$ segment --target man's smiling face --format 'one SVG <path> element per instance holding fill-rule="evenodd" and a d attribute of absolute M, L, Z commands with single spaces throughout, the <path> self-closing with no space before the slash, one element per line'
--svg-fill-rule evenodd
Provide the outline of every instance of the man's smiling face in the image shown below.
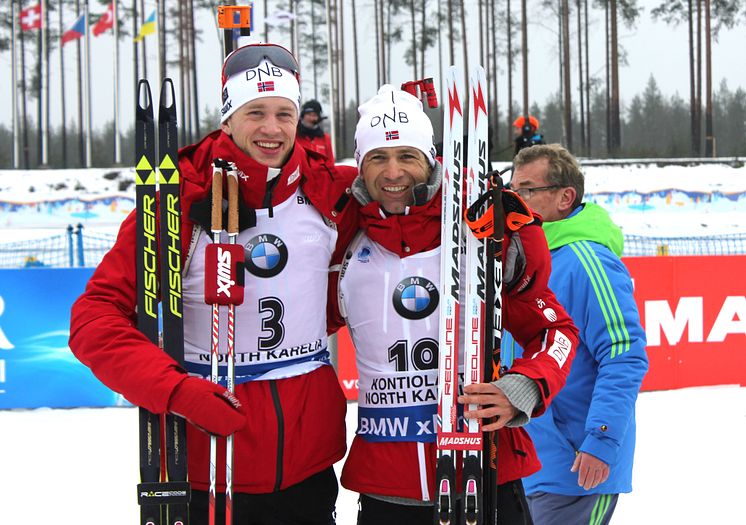
<path fill-rule="evenodd" d="M 232 114 L 228 120 L 221 125 L 222 130 L 229 135 L 240 149 L 258 162 L 269 167 L 280 168 L 285 164 L 293 148 L 296 134 L 296 127 L 298 118 L 297 108 L 289 99 L 281 97 L 264 97 L 246 103 Z"/>
<path fill-rule="evenodd" d="M 414 197 L 412 190 L 416 185 L 427 182 L 431 171 L 428 161 L 419 149 L 407 146 L 399 147 L 377 148 L 370 151 L 366 154 L 361 167 L 362 175 L 367 189 L 372 198 L 380 203 L 381 207 L 390 214 L 403 214 L 406 207 L 413 203 Z"/>

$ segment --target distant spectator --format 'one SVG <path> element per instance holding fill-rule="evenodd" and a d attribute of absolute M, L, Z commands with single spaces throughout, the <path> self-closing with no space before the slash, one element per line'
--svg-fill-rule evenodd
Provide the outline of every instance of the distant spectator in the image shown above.
<path fill-rule="evenodd" d="M 539 124 L 538 119 L 533 116 L 528 116 L 527 120 L 525 116 L 520 116 L 514 121 L 513 125 L 515 132 L 514 141 L 515 147 L 514 154 L 517 155 L 520 150 L 537 144 L 545 144 L 544 139 L 542 134 L 538 132 Z"/>
<path fill-rule="evenodd" d="M 329 135 L 323 131 L 320 124 L 326 117 L 322 115 L 322 109 L 320 103 L 315 100 L 309 100 L 302 105 L 299 121 L 297 128 L 296 144 L 303 146 L 307 150 L 312 151 L 325 156 L 329 164 L 335 164 L 335 159 L 333 149 Z"/>
<path fill-rule="evenodd" d="M 46 266 L 42 261 L 38 260 L 36 256 L 30 255 L 25 258 L 23 267 L 27 268 L 36 267 L 44 267 Z"/>

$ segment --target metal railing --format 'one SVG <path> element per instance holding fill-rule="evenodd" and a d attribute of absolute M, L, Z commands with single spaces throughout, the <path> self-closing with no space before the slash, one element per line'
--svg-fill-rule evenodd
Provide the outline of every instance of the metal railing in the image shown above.
<path fill-rule="evenodd" d="M 84 234 L 83 227 L 80 223 L 75 226 L 69 225 L 66 229 L 65 233 L 38 239 L 19 240 L 0 244 L 0 268 L 79 267 L 95 267 L 114 243 L 116 237 L 112 235 L 93 232 Z"/>
<path fill-rule="evenodd" d="M 74 226 L 68 226 L 65 233 L 41 239 L 16 241 L 0 244 L 0 268 L 63 267 L 95 267 L 114 244 L 116 235 L 96 232 L 84 232 L 82 224 Z M 634 235 L 624 235 L 624 256 L 630 257 L 639 256 L 725 255 L 746 254 L 746 233 L 703 236 L 669 237 Z"/>

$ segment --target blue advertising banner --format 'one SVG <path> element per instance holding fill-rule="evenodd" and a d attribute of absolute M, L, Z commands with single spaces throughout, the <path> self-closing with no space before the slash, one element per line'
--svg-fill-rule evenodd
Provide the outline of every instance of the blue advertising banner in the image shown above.
<path fill-rule="evenodd" d="M 27 269 L 0 269 L 0 409 L 49 407 L 53 408 L 114 406 L 128 404 L 123 398 L 106 387 L 94 377 L 90 370 L 78 361 L 68 347 L 70 310 L 73 303 L 83 291 L 88 280 L 93 272 L 93 268 L 31 268 Z"/>

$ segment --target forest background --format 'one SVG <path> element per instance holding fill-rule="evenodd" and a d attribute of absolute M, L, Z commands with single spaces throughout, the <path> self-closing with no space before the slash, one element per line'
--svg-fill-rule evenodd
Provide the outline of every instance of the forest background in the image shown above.
<path fill-rule="evenodd" d="M 743 86 L 743 60 L 734 44 L 745 39 L 746 3 L 742 0 L 390 0 L 287 0 L 283 2 L 254 1 L 254 36 L 284 45 L 295 53 L 301 63 L 304 99 L 317 98 L 331 118 L 324 123 L 334 136 L 338 158 L 351 157 L 357 104 L 373 95 L 378 85 L 432 76 L 441 102 L 445 98 L 441 80 L 449 63 L 467 69 L 479 61 L 488 71 L 492 160 L 511 158 L 512 121 L 525 112 L 538 117 L 546 141 L 563 143 L 580 157 L 608 158 L 745 156 L 746 152 L 746 92 Z M 91 39 L 93 99 L 90 143 L 85 140 L 83 91 L 84 37 L 60 47 L 60 38 L 87 8 L 91 27 L 115 4 L 109 0 L 45 0 L 47 30 L 17 31 L 13 42 L 12 13 L 38 5 L 39 0 L 13 0 L 0 4 L 0 70 L 11 70 L 11 49 L 22 41 L 24 62 L 17 66 L 17 120 L 13 128 L 10 104 L 0 106 L 0 167 L 76 167 L 127 164 L 133 157 L 133 110 L 136 78 L 146 77 L 155 85 L 168 74 L 176 84 L 182 145 L 195 141 L 218 124 L 217 88 L 221 56 L 220 35 L 214 25 L 216 2 L 205 0 L 116 0 L 118 46 L 110 31 Z M 429 110 L 439 138 L 442 108 Z M 669 65 L 641 75 L 662 55 Z M 0 99 L 13 98 L 11 81 L 0 88 Z M 156 19 L 156 37 L 141 34 L 152 19 Z M 13 150 L 14 134 L 26 137 L 19 152 Z M 110 70 L 113 54 L 121 55 L 117 75 Z M 648 60 L 633 51 L 642 44 L 649 50 Z M 113 104 L 112 83 L 119 84 L 118 104 Z M 638 28 L 655 26 L 654 38 Z"/>

